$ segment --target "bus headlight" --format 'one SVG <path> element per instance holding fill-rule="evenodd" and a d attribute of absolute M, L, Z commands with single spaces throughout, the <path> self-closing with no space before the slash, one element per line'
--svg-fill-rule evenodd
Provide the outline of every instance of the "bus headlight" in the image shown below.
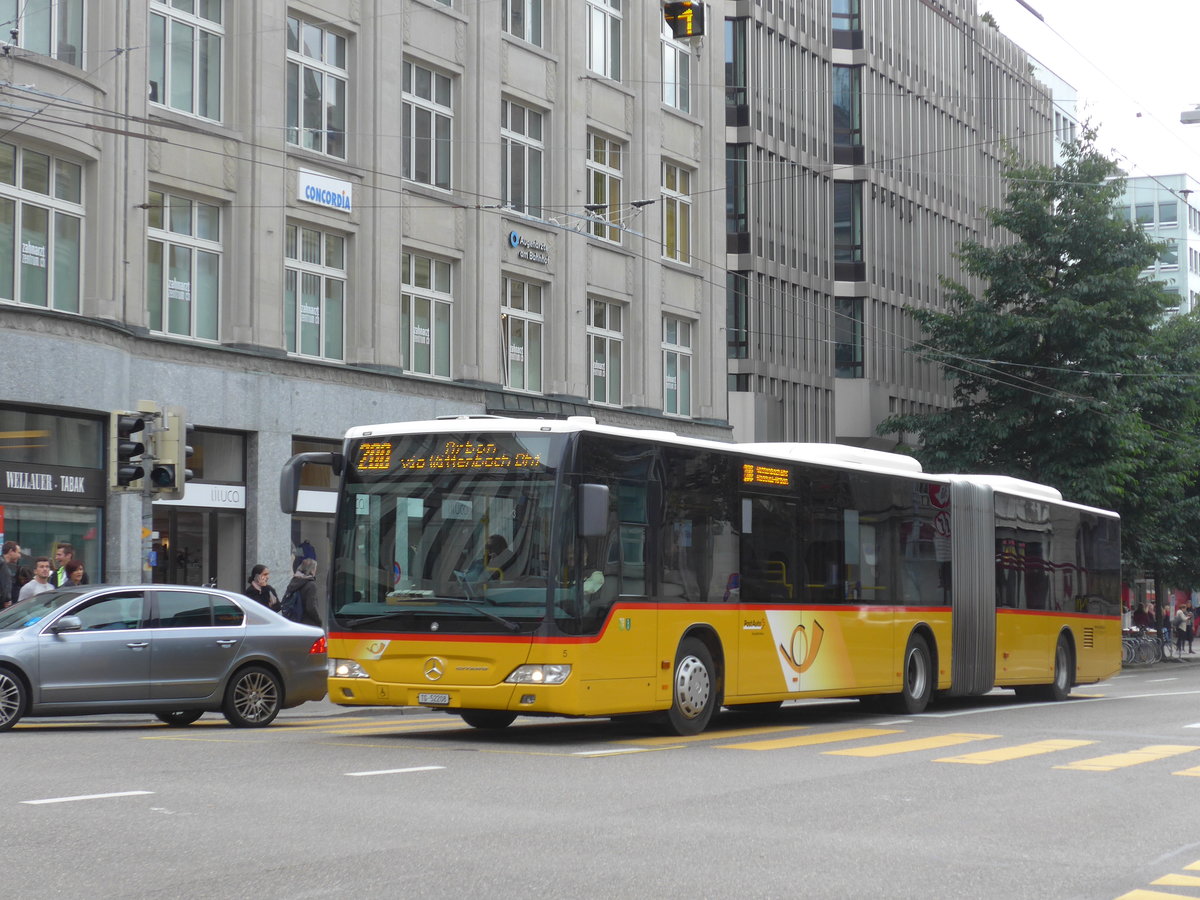
<path fill-rule="evenodd" d="M 568 664 L 541 664 L 539 665 L 522 665 L 515 670 L 504 680 L 508 683 L 521 684 L 545 684 L 549 685 L 562 684 L 569 676 L 572 666 Z"/>
<path fill-rule="evenodd" d="M 328 659 L 328 676 L 339 678 L 368 678 L 370 677 L 366 670 L 356 661 L 347 659 Z"/>

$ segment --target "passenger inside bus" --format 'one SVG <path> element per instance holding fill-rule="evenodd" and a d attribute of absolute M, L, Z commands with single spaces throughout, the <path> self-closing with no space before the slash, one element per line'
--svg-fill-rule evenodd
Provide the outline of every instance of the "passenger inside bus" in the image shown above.
<path fill-rule="evenodd" d="M 503 536 L 497 533 L 492 533 L 487 539 L 484 546 L 482 556 L 471 563 L 464 572 L 464 578 L 469 581 L 477 583 L 493 580 L 501 580 L 504 576 L 503 564 L 508 556 L 508 542 Z"/>

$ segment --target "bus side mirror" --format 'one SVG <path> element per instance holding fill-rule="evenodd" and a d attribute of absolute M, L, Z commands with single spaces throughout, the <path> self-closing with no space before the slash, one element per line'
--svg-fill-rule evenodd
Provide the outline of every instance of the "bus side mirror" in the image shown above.
<path fill-rule="evenodd" d="M 281 473 L 280 488 L 280 504 L 282 512 L 289 515 L 296 513 L 300 477 L 305 464 L 317 464 L 330 466 L 334 474 L 340 476 L 343 470 L 345 458 L 340 452 L 306 452 L 295 455 L 285 464 Z"/>
<path fill-rule="evenodd" d="M 594 484 L 581 484 L 579 488 L 577 529 L 579 538 L 592 538 L 606 536 L 608 532 L 609 490 L 608 485 Z"/>

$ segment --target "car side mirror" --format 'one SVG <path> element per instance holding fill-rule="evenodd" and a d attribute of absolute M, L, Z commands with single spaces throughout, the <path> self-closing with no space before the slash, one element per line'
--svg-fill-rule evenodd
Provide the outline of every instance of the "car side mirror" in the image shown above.
<path fill-rule="evenodd" d="M 81 619 L 78 616 L 68 615 L 60 618 L 51 626 L 50 631 L 54 633 L 81 631 L 83 627 Z"/>

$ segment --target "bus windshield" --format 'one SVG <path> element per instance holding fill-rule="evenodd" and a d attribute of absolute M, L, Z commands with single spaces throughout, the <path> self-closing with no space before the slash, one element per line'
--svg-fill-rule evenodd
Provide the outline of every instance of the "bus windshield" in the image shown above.
<path fill-rule="evenodd" d="M 546 434 L 506 434 L 394 435 L 352 443 L 336 540 L 337 563 L 331 597 L 331 625 L 334 629 L 395 632 L 436 630 L 445 633 L 530 633 L 545 618 L 557 463 L 562 439 Z"/>

